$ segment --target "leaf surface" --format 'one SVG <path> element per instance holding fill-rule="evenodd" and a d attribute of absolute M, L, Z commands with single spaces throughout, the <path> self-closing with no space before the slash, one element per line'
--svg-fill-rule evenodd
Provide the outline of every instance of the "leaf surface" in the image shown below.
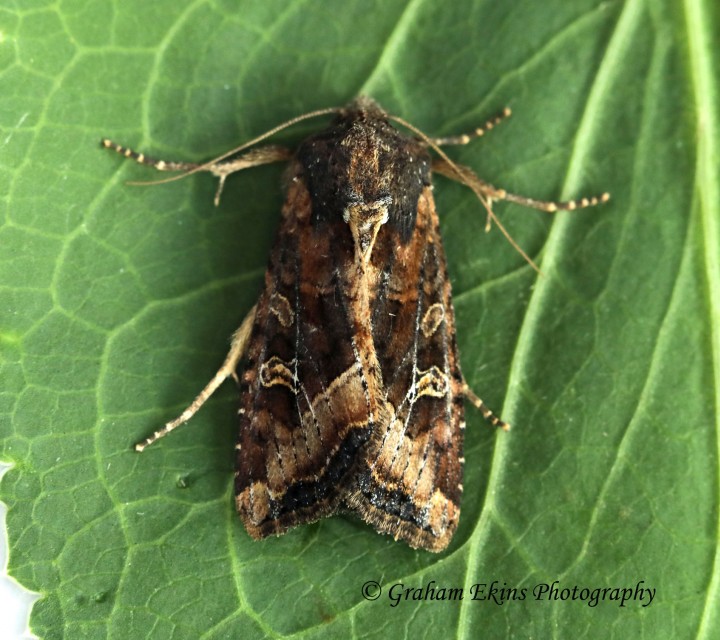
<path fill-rule="evenodd" d="M 392 637 L 600 637 L 718 637 L 720 590 L 717 376 L 720 362 L 720 189 L 718 185 L 718 6 L 710 0 L 636 0 L 399 2 L 162 1 L 119 3 L 35 0 L 0 8 L 0 456 L 16 465 L 1 479 L 0 497 L 9 506 L 10 574 L 43 596 L 34 606 L 31 627 L 41 638 L 137 638 Z M 481 140 L 447 152 L 494 184 L 535 198 L 556 199 L 612 192 L 607 207 L 552 216 L 497 202 L 495 209 L 513 236 L 542 268 L 539 277 L 495 230 L 484 234 L 484 213 L 470 191 L 439 176 L 434 183 L 455 298 L 461 359 L 466 377 L 478 394 L 514 426 L 510 433 L 494 433 L 468 408 L 465 492 L 460 528 L 448 551 L 438 556 L 408 548 L 351 519 L 338 516 L 263 542 L 250 541 L 232 507 L 235 392 L 228 383 L 187 426 L 137 456 L 130 446 L 182 410 L 220 365 L 230 336 L 257 297 L 282 202 L 281 167 L 258 168 L 230 179 L 219 208 L 213 208 L 214 179 L 204 174 L 156 187 L 129 187 L 125 181 L 155 179 L 157 175 L 98 149 L 103 136 L 167 159 L 203 161 L 305 111 L 343 104 L 362 92 L 433 136 L 468 132 L 509 104 L 514 117 Z M 653 601 L 605 599 L 591 606 L 593 589 L 655 589 Z M 311 121 L 276 137 L 290 146 L 324 124 Z M 365 601 L 360 588 L 371 579 L 383 587 L 378 600 Z M 462 601 L 431 601 L 451 594 L 440 589 L 463 589 Z M 556 599 L 535 589 L 555 583 Z"/>

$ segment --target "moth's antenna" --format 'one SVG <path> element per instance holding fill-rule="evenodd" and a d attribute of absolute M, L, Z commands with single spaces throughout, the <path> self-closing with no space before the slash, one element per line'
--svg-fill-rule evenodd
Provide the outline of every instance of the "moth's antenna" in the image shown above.
<path fill-rule="evenodd" d="M 537 273 L 542 273 L 538 267 L 522 248 L 518 244 L 512 237 L 502 224 L 494 213 L 491 206 L 492 200 L 483 193 L 478 186 L 468 179 L 458 165 L 449 158 L 446 153 L 425 134 L 419 129 L 398 116 L 389 115 L 389 118 L 405 127 L 417 135 L 432 148 L 433 148 L 455 173 L 457 177 L 458 181 L 470 188 L 476 195 L 487 212 L 489 219 L 493 220 L 501 232 L 509 242 Z"/>
<path fill-rule="evenodd" d="M 126 183 L 134 186 L 141 185 L 151 185 L 164 184 L 182 179 L 197 172 L 207 170 L 212 166 L 225 159 L 272 136 L 282 130 L 305 120 L 321 116 L 337 113 L 342 109 L 337 107 L 335 108 L 326 108 L 310 112 L 297 116 L 286 121 L 251 140 L 235 148 L 228 151 L 213 159 L 199 165 L 178 175 L 158 180 L 150 181 L 134 181 Z"/>

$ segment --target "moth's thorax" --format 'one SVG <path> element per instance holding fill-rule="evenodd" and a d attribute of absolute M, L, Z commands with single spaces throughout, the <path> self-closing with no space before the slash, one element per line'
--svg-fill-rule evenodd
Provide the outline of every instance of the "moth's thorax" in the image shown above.
<path fill-rule="evenodd" d="M 430 181 L 430 157 L 422 143 L 399 132 L 388 122 L 387 115 L 372 100 L 358 99 L 341 112 L 329 128 L 305 140 L 299 148 L 297 155 L 311 198 L 313 220 L 319 224 L 343 219 L 349 226 L 357 247 L 364 256 L 368 254 L 380 226 L 387 223 L 397 228 L 403 241 L 408 239 L 414 227 L 418 200 L 423 189 Z"/>

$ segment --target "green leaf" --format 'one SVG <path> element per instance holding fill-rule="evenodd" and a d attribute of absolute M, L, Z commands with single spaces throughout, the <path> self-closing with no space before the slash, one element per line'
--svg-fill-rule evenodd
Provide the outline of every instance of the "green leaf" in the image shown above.
<path fill-rule="evenodd" d="M 123 2 L 8 2 L 0 12 L 0 380 L 2 459 L 16 464 L 2 479 L 0 497 L 9 505 L 10 574 L 43 596 L 33 608 L 31 627 L 42 638 L 465 637 L 718 637 L 720 599 L 718 397 L 720 361 L 720 247 L 718 5 L 711 0 L 639 0 L 384 2 L 134 0 Z M 508 104 L 515 115 L 485 138 L 447 153 L 496 185 L 536 198 L 557 199 L 612 192 L 611 203 L 596 209 L 550 215 L 496 202 L 495 209 L 518 243 L 540 264 L 537 275 L 497 231 L 484 234 L 485 215 L 470 190 L 438 177 L 435 186 L 458 317 L 458 337 L 464 373 L 477 393 L 514 426 L 509 433 L 493 433 L 473 409 L 467 411 L 465 497 L 459 530 L 446 553 L 414 551 L 347 517 L 334 517 L 267 541 L 252 542 L 231 506 L 235 392 L 227 384 L 189 424 L 138 456 L 130 446 L 183 409 L 221 363 L 231 334 L 257 296 L 282 201 L 281 167 L 255 168 L 229 180 L 219 209 L 213 207 L 214 180 L 204 174 L 162 186 L 132 187 L 125 181 L 155 179 L 157 175 L 98 148 L 104 135 L 165 159 L 207 159 L 307 110 L 340 105 L 363 92 L 433 136 L 469 131 Z M 535 587 L 555 582 L 560 589 L 654 588 L 653 603 L 535 598 Z M 464 588 L 463 601 L 390 600 L 390 588 Z M 493 584 L 519 600 L 472 600 L 473 584 Z M 291 145 L 323 123 L 311 121 L 277 137 Z M 364 600 L 360 588 L 373 579 L 384 589 L 377 601 Z"/>

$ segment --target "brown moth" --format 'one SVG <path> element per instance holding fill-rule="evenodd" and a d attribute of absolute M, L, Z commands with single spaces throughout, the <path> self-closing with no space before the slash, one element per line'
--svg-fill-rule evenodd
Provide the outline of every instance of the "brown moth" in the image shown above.
<path fill-rule="evenodd" d="M 432 140 L 407 123 L 386 113 L 369 98 L 359 98 L 344 108 L 311 113 L 286 123 L 334 112 L 335 120 L 328 128 L 302 142 L 294 153 L 284 147 L 262 146 L 233 159 L 225 159 L 277 131 L 283 126 L 205 165 L 154 160 L 104 139 L 103 146 L 161 170 L 210 171 L 221 179 L 217 198 L 227 175 L 245 168 L 275 161 L 289 161 L 286 200 L 260 297 L 234 336 L 231 350 L 218 373 L 184 413 L 135 447 L 140 451 L 189 419 L 228 376 L 239 382 L 240 402 L 235 481 L 236 507 L 250 536 L 259 539 L 340 512 L 353 512 L 380 532 L 435 553 L 446 548 L 457 528 L 462 494 L 464 402 L 468 398 L 494 426 L 506 427 L 466 385 L 459 366 L 451 292 L 430 179 L 433 170 L 465 183 L 477 193 L 493 221 L 492 200 L 505 199 L 548 211 L 594 205 L 609 196 L 562 203 L 542 202 L 507 193 L 480 180 L 468 168 L 455 165 L 437 146 L 444 144 L 464 144 L 496 125 L 499 117 L 468 135 Z M 392 119 L 418 135 L 412 138 L 392 127 Z M 434 148 L 441 158 L 433 159 L 428 148 Z"/>

